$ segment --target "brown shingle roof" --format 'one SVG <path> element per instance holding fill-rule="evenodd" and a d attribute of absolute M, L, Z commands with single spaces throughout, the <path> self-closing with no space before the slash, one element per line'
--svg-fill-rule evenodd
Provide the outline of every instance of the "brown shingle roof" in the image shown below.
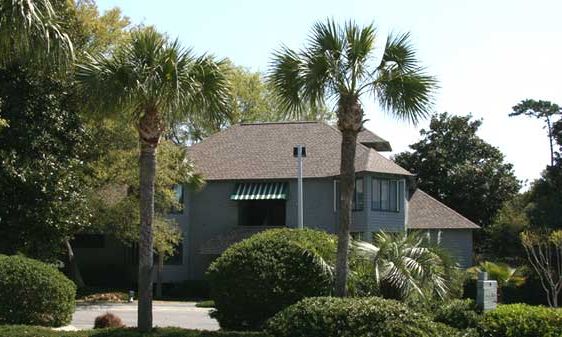
<path fill-rule="evenodd" d="M 386 151 L 392 151 L 390 143 L 367 129 L 363 129 L 358 135 L 358 142 L 366 146 L 374 149 L 381 152 Z"/>
<path fill-rule="evenodd" d="M 282 123 L 260 123 L 235 125 L 206 139 L 200 143 L 191 146 L 188 151 L 190 156 L 199 172 L 203 174 L 207 180 L 272 179 L 294 178 L 296 174 L 296 162 L 293 156 L 293 147 L 299 144 L 306 146 L 307 156 L 304 160 L 303 177 L 309 178 L 338 176 L 340 171 L 340 157 L 341 135 L 340 131 L 333 127 L 322 122 L 286 122 Z M 358 142 L 356 153 L 356 172 L 363 171 L 412 176 L 412 174 L 372 149 Z"/>
<path fill-rule="evenodd" d="M 412 229 L 478 229 L 480 227 L 471 221 L 419 189 L 417 189 L 410 198 L 408 205 L 408 221 L 407 228 Z"/>

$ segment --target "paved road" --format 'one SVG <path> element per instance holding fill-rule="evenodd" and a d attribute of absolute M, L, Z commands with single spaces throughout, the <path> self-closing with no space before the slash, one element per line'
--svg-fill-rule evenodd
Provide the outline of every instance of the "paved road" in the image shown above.
<path fill-rule="evenodd" d="M 154 326 L 164 327 L 171 326 L 193 329 L 208 330 L 219 330 L 218 324 L 215 319 L 210 318 L 208 313 L 211 309 L 195 307 L 195 302 L 171 302 L 155 301 L 153 305 L 153 314 Z M 77 329 L 92 329 L 96 317 L 105 313 L 110 312 L 120 317 L 125 325 L 130 326 L 136 326 L 137 320 L 137 303 L 115 304 L 96 304 L 94 305 L 78 304 L 72 320 L 71 326 Z"/>

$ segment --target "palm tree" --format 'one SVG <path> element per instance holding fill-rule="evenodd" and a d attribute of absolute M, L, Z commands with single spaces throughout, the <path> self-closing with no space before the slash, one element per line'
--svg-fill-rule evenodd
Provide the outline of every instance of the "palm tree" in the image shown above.
<path fill-rule="evenodd" d="M 385 296 L 397 299 L 404 299 L 416 296 L 426 299 L 436 297 L 443 299 L 449 295 L 449 278 L 456 266 L 444 252 L 437 247 L 431 246 L 423 233 L 414 232 L 408 233 L 387 233 L 382 231 L 374 235 L 373 244 L 367 242 L 357 241 L 353 243 L 355 250 L 359 256 L 365 258 L 374 265 L 374 275 L 376 282 Z"/>
<path fill-rule="evenodd" d="M 355 155 L 357 136 L 363 125 L 364 117 L 361 98 L 366 96 L 377 101 L 383 109 L 399 118 L 415 122 L 429 113 L 432 100 L 432 93 L 436 86 L 436 79 L 425 74 L 417 59 L 411 44 L 409 34 L 392 35 L 387 38 L 382 55 L 377 55 L 379 39 L 372 24 L 361 27 L 350 21 L 343 26 L 337 26 L 334 21 L 329 20 L 325 23 L 316 23 L 313 28 L 306 47 L 299 52 L 283 47 L 274 53 L 269 78 L 282 108 L 290 114 L 298 116 L 309 106 L 315 107 L 330 103 L 334 104 L 338 121 L 337 125 L 342 134 L 340 183 L 342 199 L 338 235 L 338 251 L 336 269 L 335 293 L 339 296 L 345 296 L 348 273 L 349 229 L 351 214 L 355 175 Z"/>
<path fill-rule="evenodd" d="M 488 261 L 483 261 L 476 266 L 470 267 L 467 271 L 473 280 L 477 280 L 479 273 L 486 272 L 491 279 L 497 281 L 498 289 L 497 297 L 500 303 L 503 299 L 503 289 L 506 287 L 518 287 L 523 285 L 526 281 L 526 277 L 524 276 L 524 272 L 522 268 L 514 268 L 504 263 L 495 263 Z"/>
<path fill-rule="evenodd" d="M 171 41 L 154 29 L 149 27 L 132 33 L 130 42 L 121 47 L 111 56 L 99 55 L 91 58 L 87 64 L 78 65 L 77 78 L 79 84 L 91 99 L 91 108 L 101 113 L 116 112 L 127 114 L 135 124 L 139 135 L 140 145 L 140 219 L 141 225 L 139 245 L 139 280 L 138 326 L 141 331 L 149 331 L 152 326 L 152 297 L 154 186 L 156 167 L 156 151 L 161 137 L 171 125 L 196 115 L 201 116 L 218 125 L 225 116 L 230 91 L 224 67 L 224 61 L 217 61 L 209 56 L 194 57 L 190 50 L 183 49 L 177 41 Z"/>
<path fill-rule="evenodd" d="M 16 60 L 48 61 L 57 65 L 68 65 L 73 58 L 73 46 L 69 37 L 64 31 L 56 14 L 53 4 L 48 0 L 30 0 L 26 1 L 16 0 L 0 0 L 0 66 L 4 66 Z"/>

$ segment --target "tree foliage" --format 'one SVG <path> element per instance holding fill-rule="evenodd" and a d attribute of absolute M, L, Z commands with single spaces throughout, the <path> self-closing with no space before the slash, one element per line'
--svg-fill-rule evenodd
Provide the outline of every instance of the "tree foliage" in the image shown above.
<path fill-rule="evenodd" d="M 0 66 L 6 66 L 15 62 L 21 62 L 54 69 L 59 65 L 67 66 L 72 63 L 74 56 L 73 45 L 71 40 L 64 28 L 64 24 L 58 12 L 67 6 L 67 2 L 60 0 L 31 0 L 27 1 L 15 0 L 1 0 L 0 5 Z"/>
<path fill-rule="evenodd" d="M 527 213 L 527 209 L 529 201 L 529 193 L 517 194 L 512 200 L 507 200 L 496 214 L 491 224 L 484 229 L 483 242 L 483 250 L 486 258 L 495 261 L 504 262 L 510 264 L 518 265 L 526 260 L 524 251 L 520 241 L 520 234 L 525 230 L 529 229 L 530 225 L 530 221 Z"/>
<path fill-rule="evenodd" d="M 87 213 L 84 208 L 84 180 L 83 163 L 86 153 L 85 145 L 87 138 L 80 118 L 77 98 L 70 83 L 21 67 L 13 67 L 0 70 L 0 114 L 6 119 L 10 126 L 0 131 L 0 205 L 0 251 L 10 253 L 21 252 L 33 257 L 43 259 L 54 259 L 61 250 L 63 241 L 69 238 L 88 221 Z"/>
<path fill-rule="evenodd" d="M 477 136 L 477 132 L 482 123 L 482 120 L 471 120 L 472 116 L 452 116 L 446 113 L 442 113 L 432 117 L 428 131 L 424 129 L 420 131 L 421 138 L 419 142 L 409 145 L 413 152 L 404 152 L 396 155 L 395 160 L 398 164 L 416 174 L 418 178 L 418 186 L 431 195 L 462 214 L 471 220 L 483 226 L 489 225 L 497 212 L 507 200 L 512 199 L 520 188 L 520 184 L 514 174 L 512 165 L 504 161 L 504 155 L 496 148 Z"/>
<path fill-rule="evenodd" d="M 111 235 L 127 245 L 138 242 L 139 238 L 140 215 L 139 204 L 140 189 L 139 182 L 138 137 L 133 127 L 123 120 L 114 118 L 90 122 L 87 126 L 92 134 L 91 138 L 95 143 L 96 152 L 87 164 L 89 168 L 88 184 L 91 188 L 87 202 L 92 205 L 92 221 L 89 231 Z M 182 237 L 181 233 L 175 222 L 168 217 L 171 211 L 181 208 L 172 187 L 177 184 L 184 184 L 196 189 L 203 184 L 202 177 L 194 173 L 194 168 L 187 160 L 185 148 L 166 140 L 160 144 L 158 168 L 155 186 L 155 212 L 154 247 L 155 253 L 169 256 L 173 254 Z"/>

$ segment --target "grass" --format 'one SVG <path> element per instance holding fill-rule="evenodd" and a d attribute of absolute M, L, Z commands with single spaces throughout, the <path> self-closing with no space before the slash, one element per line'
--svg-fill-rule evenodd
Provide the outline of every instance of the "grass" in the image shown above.
<path fill-rule="evenodd" d="M 214 308 L 215 306 L 215 304 L 213 300 L 204 300 L 206 301 L 201 301 L 197 303 L 196 302 L 196 307 L 203 308 Z"/>
<path fill-rule="evenodd" d="M 176 328 L 155 328 L 152 332 L 144 334 L 139 332 L 135 328 L 117 329 L 109 329 L 87 330 L 72 332 L 54 331 L 50 329 L 39 327 L 17 325 L 0 325 L 0 337 L 266 337 L 265 334 L 257 332 L 236 332 L 214 331 L 207 331 L 191 330 Z"/>

